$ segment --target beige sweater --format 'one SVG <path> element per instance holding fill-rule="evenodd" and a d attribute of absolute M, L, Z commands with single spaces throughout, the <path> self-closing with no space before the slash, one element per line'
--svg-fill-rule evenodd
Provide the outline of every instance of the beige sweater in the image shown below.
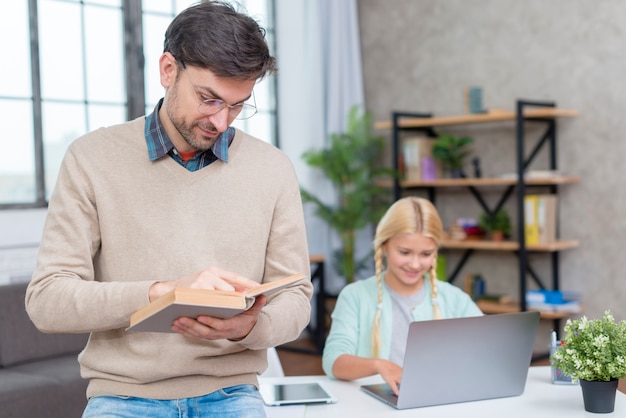
<path fill-rule="evenodd" d="M 125 124 L 95 131 L 75 141 L 67 150 L 50 203 L 36 269 L 26 296 L 27 311 L 37 327 L 45 332 L 91 333 L 90 340 L 79 358 L 83 377 L 91 380 L 86 395 L 113 394 L 165 399 L 200 396 L 228 386 L 257 382 L 256 375 L 266 368 L 266 348 L 296 339 L 309 321 L 312 286 L 308 281 L 280 292 L 268 302 L 251 333 L 240 342 L 192 340 L 175 333 L 155 333 L 125 332 L 131 313 L 148 303 L 148 289 L 154 281 L 175 279 L 214 265 L 263 282 L 300 272 L 309 275 L 309 259 L 299 186 L 291 163 L 284 154 L 271 145 L 238 131 L 229 150 L 229 163 L 218 161 L 196 172 L 190 172 L 167 156 L 153 163 L 149 160 L 144 137 L 144 121 L 142 117 Z"/>

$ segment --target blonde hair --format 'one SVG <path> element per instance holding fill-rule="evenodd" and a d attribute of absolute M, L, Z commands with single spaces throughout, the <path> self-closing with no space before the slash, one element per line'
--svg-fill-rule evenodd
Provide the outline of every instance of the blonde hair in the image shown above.
<path fill-rule="evenodd" d="M 375 359 L 379 355 L 380 343 L 379 329 L 382 308 L 383 288 L 384 253 L 383 248 L 384 244 L 396 236 L 415 233 L 419 233 L 423 236 L 434 240 L 439 248 L 443 232 L 442 222 L 434 205 L 426 199 L 412 196 L 400 199 L 391 205 L 378 224 L 373 244 L 374 250 L 375 267 L 378 286 L 377 308 L 372 331 L 372 355 Z M 436 270 L 437 260 L 435 255 L 434 261 L 427 274 L 431 284 L 431 296 L 433 307 L 433 319 L 441 319 L 441 314 L 437 300 L 437 277 Z"/>

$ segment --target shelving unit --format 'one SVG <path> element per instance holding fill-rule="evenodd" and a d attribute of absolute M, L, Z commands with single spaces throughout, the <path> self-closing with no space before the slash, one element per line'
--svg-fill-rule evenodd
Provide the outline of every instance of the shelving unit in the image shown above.
<path fill-rule="evenodd" d="M 395 199 L 399 198 L 407 191 L 421 189 L 426 191 L 430 200 L 434 202 L 437 190 L 453 187 L 467 188 L 486 212 L 496 213 L 515 193 L 517 213 L 516 225 L 518 240 L 499 242 L 476 240 L 455 241 L 451 240 L 443 241 L 441 248 L 450 250 L 463 251 L 463 255 L 448 277 L 449 281 L 454 281 L 465 263 L 474 251 L 504 251 L 513 252 L 517 255 L 519 267 L 519 304 L 479 303 L 484 313 L 500 313 L 527 310 L 526 299 L 527 281 L 529 277 L 542 289 L 560 290 L 559 269 L 559 251 L 576 248 L 580 243 L 575 240 L 558 240 L 552 243 L 532 246 L 526 245 L 524 230 L 524 198 L 527 188 L 536 187 L 548 188 L 550 194 L 558 194 L 558 186 L 580 182 L 579 176 L 557 176 L 537 178 L 526 177 L 526 170 L 541 150 L 547 149 L 550 170 L 556 170 L 557 131 L 555 122 L 559 118 L 574 117 L 578 115 L 578 111 L 557 108 L 555 103 L 517 100 L 515 112 L 503 110 L 491 110 L 487 113 L 455 116 L 434 117 L 428 113 L 393 112 L 391 121 L 374 124 L 376 129 L 392 129 L 392 156 L 395 170 L 399 169 L 400 131 L 424 131 L 430 136 L 437 136 L 435 129 L 443 126 L 490 123 L 512 121 L 515 125 L 515 136 L 516 174 L 515 178 L 481 178 L 439 179 L 431 181 L 420 181 L 404 182 L 396 179 L 392 184 Z M 531 267 L 528 257 L 529 253 L 544 253 L 551 258 L 551 283 L 547 286 Z M 545 130 L 527 155 L 525 148 L 525 125 L 528 121 L 544 125 Z M 502 196 L 494 207 L 489 207 L 481 194 L 481 188 L 503 188 Z M 550 312 L 542 312 L 542 318 L 555 320 L 555 329 L 559 329 L 559 320 L 571 315 L 570 313 Z"/>

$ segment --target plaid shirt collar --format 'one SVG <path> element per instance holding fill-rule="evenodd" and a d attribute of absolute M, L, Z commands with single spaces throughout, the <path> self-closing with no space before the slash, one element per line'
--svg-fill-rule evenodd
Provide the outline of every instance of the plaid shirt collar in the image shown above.
<path fill-rule="evenodd" d="M 162 98 L 157 104 L 153 112 L 146 116 L 145 129 L 145 136 L 150 160 L 155 161 L 167 154 L 171 156 L 177 161 L 188 168 L 187 164 L 183 163 L 174 146 L 164 129 L 157 114 L 163 102 Z M 199 153 L 192 160 L 199 169 L 218 159 L 228 163 L 228 147 L 231 144 L 235 134 L 235 128 L 229 127 L 225 132 L 220 135 L 210 149 Z"/>

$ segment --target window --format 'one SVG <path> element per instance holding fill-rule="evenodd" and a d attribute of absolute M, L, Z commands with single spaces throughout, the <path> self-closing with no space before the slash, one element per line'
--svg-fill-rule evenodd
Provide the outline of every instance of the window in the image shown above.
<path fill-rule="evenodd" d="M 58 170 L 67 146 L 76 138 L 99 127 L 123 122 L 133 115 L 133 104 L 140 104 L 139 108 L 149 113 L 163 94 L 158 78 L 158 58 L 162 52 L 163 34 L 172 17 L 196 0 L 144 0 L 140 3 L 118 0 L 13 0 L 3 3 L 3 12 L 0 16 L 0 37 L 11 40 L 6 46 L 11 65 L 4 66 L 5 83 L 0 84 L 0 106 L 5 133 L 0 140 L 0 208 L 45 207 L 56 180 Z M 247 121 L 236 121 L 235 125 L 262 139 L 277 144 L 276 125 L 275 80 L 270 76 L 254 88 L 259 113 Z M 271 49 L 274 41 L 272 0 L 232 1 L 239 4 L 266 28 Z M 143 62 L 145 56 L 144 72 L 140 76 L 144 89 L 126 89 L 131 84 L 126 66 L 131 62 Z M 125 35 L 125 20 L 130 28 L 143 26 L 143 36 L 137 40 Z M 143 57 L 133 56 L 125 51 L 143 50 Z M 129 9 L 134 6 L 138 7 L 139 14 Z M 133 41 L 138 48 L 128 48 Z"/>

